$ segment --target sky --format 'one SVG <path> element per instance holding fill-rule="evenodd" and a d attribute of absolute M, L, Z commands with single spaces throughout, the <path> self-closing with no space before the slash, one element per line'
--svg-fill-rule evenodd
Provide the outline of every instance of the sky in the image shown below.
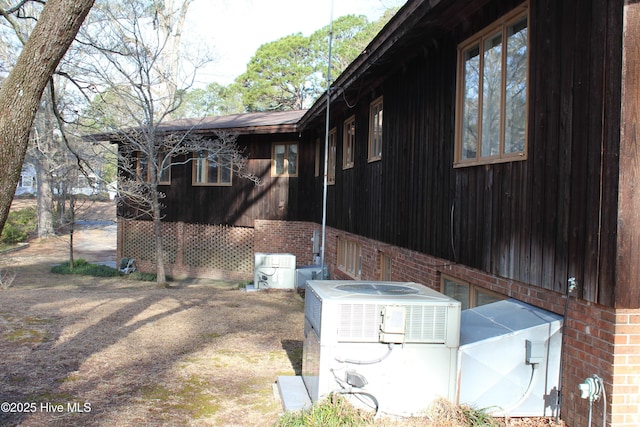
<path fill-rule="evenodd" d="M 352 14 L 365 14 L 370 21 L 379 18 L 386 8 L 402 6 L 406 0 L 333 0 L 333 11 L 332 0 L 195 0 L 189 9 L 184 37 L 192 43 L 207 47 L 214 56 L 213 61 L 199 74 L 197 86 L 204 86 L 213 81 L 227 85 L 246 70 L 246 66 L 260 45 L 299 32 L 306 36 L 329 24 L 332 16 L 334 20 L 341 16 Z"/>

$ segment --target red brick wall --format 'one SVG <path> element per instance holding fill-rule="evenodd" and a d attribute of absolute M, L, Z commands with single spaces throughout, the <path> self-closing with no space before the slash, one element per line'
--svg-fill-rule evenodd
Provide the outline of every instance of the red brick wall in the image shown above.
<path fill-rule="evenodd" d="M 256 220 L 254 223 L 254 252 L 259 253 L 288 253 L 296 256 L 296 263 L 298 266 L 313 265 L 313 244 L 312 239 L 314 230 L 320 231 L 320 225 L 308 222 L 284 221 Z"/>
<path fill-rule="evenodd" d="M 640 309 L 633 310 L 617 310 L 610 320 L 614 324 L 613 339 L 614 346 L 613 351 L 613 391 L 610 398 L 612 418 L 612 425 L 619 426 L 640 426 Z"/>

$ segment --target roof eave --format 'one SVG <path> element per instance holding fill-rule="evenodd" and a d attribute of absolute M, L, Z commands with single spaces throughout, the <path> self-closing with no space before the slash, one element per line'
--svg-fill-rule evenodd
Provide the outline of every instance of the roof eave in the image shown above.
<path fill-rule="evenodd" d="M 410 0 L 400 9 L 370 43 L 367 47 L 340 75 L 333 83 L 331 87 L 337 87 L 344 91 L 349 88 L 379 60 L 391 50 L 398 40 L 411 30 L 416 22 L 443 0 Z M 303 130 L 326 109 L 327 99 L 327 92 L 325 91 L 300 120 L 298 124 L 299 128 Z M 341 94 L 332 92 L 330 102 L 338 98 Z M 420 14 L 416 12 L 424 5 L 426 6 Z"/>

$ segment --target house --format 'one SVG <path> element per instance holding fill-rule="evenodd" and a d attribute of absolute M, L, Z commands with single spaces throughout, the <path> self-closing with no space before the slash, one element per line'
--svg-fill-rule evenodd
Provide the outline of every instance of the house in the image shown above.
<path fill-rule="evenodd" d="M 99 177 L 94 173 L 90 173 L 85 175 L 76 170 L 71 170 L 65 175 L 65 179 L 56 178 L 54 183 L 53 194 L 58 195 L 67 192 L 75 195 L 94 196 L 100 193 Z M 20 177 L 15 192 L 15 196 L 23 196 L 27 195 L 32 196 L 36 195 L 38 190 L 37 181 L 38 177 L 35 164 L 27 162 L 23 165 Z"/>
<path fill-rule="evenodd" d="M 209 234 L 251 229 L 251 236 L 237 237 L 255 252 L 290 252 L 306 263 L 311 259 L 311 234 L 319 229 L 323 214 L 324 140 L 328 144 L 325 258 L 331 277 L 414 281 L 456 296 L 468 308 L 508 296 L 564 316 L 560 404 L 561 418 L 571 426 L 587 425 L 589 402 L 580 396 L 579 384 L 596 374 L 603 380 L 607 401 L 593 406 L 593 418 L 606 417 L 608 426 L 640 425 L 640 214 L 640 201 L 635 190 L 640 179 L 639 150 L 640 2 L 625 0 L 409 0 L 360 56 L 337 79 L 329 92 L 295 121 L 277 118 L 257 133 L 246 132 L 247 153 L 268 180 L 262 188 L 248 188 L 234 182 L 232 188 L 189 188 L 190 166 L 172 173 L 166 226 L 176 228 L 166 236 L 181 236 L 192 226 L 198 247 L 175 255 L 174 265 L 184 266 L 185 253 L 218 251 L 204 242 Z M 121 228 L 119 250 L 143 246 L 144 227 L 132 221 L 135 234 Z M 279 174 L 289 155 L 295 156 L 295 173 Z M 234 238 L 225 239 L 224 249 L 234 248 Z M 248 255 L 236 253 L 228 266 Z M 559 396 L 548 396 L 552 406 Z"/>
<path fill-rule="evenodd" d="M 312 179 L 299 178 L 299 171 L 314 161 L 314 152 L 299 153 L 300 136 L 296 124 L 306 111 L 267 112 L 250 113 L 202 119 L 185 119 L 162 124 L 158 132 L 215 138 L 215 131 L 225 131 L 237 135 L 236 144 L 248 159 L 247 171 L 261 179 L 258 186 L 251 180 L 239 178 L 223 167 L 211 168 L 206 159 L 194 161 L 182 158 L 176 160 L 159 188 L 167 196 L 162 200 L 164 228 L 163 243 L 168 274 L 178 277 L 183 276 L 200 276 L 244 280 L 253 278 L 254 224 L 259 220 L 288 222 L 307 215 L 306 196 L 299 183 L 308 182 L 307 187 L 312 187 Z M 135 258 L 139 269 L 153 271 L 155 259 L 154 243 L 147 238 L 152 233 L 151 222 L 142 220 L 135 220 L 136 214 L 122 204 L 118 210 L 119 217 L 131 219 L 119 222 L 118 257 Z"/>
<path fill-rule="evenodd" d="M 15 192 L 16 196 L 30 195 L 34 195 L 37 191 L 36 180 L 37 176 L 35 168 L 32 163 L 24 163 L 21 171 L 20 178 L 17 185 Z"/>

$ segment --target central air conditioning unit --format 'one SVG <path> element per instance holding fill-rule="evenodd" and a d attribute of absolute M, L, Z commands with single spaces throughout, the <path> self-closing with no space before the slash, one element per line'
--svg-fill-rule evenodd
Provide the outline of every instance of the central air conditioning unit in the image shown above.
<path fill-rule="evenodd" d="M 460 329 L 460 302 L 417 283 L 326 280 L 311 280 L 307 283 L 305 297 L 305 317 L 302 377 L 305 386 L 313 402 L 323 399 L 333 392 L 348 395 L 352 402 L 359 405 L 363 403 L 380 413 L 404 416 L 420 415 L 438 396 L 454 401 L 456 396 L 456 368 Z"/>
<path fill-rule="evenodd" d="M 266 289 L 270 288 L 281 289 L 294 289 L 296 276 L 296 255 L 287 254 L 256 253 L 254 267 L 254 287 L 257 289 Z"/>

